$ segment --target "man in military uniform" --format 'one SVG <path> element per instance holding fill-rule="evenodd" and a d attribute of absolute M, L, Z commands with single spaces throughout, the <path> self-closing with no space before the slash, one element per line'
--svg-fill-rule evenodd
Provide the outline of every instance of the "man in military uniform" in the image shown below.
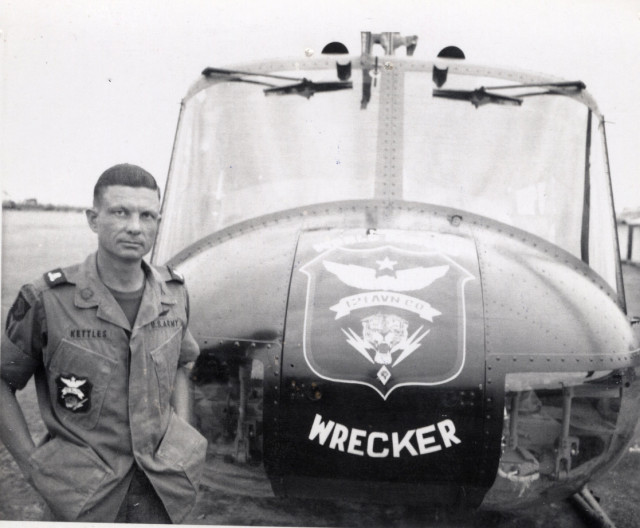
<path fill-rule="evenodd" d="M 9 313 L 2 341 L 0 376 L 0 436 L 27 479 L 44 498 L 57 520 L 78 521 L 181 523 L 194 504 L 206 449 L 206 439 L 187 423 L 190 412 L 188 372 L 200 352 L 188 329 L 188 296 L 181 276 L 168 267 L 152 267 L 142 260 L 152 246 L 158 228 L 160 203 L 158 186 L 151 175 L 139 167 L 123 163 L 106 170 L 95 185 L 93 208 L 86 212 L 89 226 L 98 235 L 98 250 L 79 265 L 49 271 L 39 279 L 22 287 Z M 15 394 L 34 374 L 40 410 L 50 438 L 40 446 L 35 446 Z"/>

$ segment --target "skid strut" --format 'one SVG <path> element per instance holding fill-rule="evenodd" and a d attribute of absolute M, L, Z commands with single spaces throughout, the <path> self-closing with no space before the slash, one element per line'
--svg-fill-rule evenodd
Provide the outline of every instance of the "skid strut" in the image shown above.
<path fill-rule="evenodd" d="M 616 528 L 614 523 L 608 516 L 599 503 L 588 488 L 585 485 L 580 491 L 571 497 L 571 502 L 584 514 L 596 524 L 590 524 L 590 526 L 596 526 L 602 528 Z"/>

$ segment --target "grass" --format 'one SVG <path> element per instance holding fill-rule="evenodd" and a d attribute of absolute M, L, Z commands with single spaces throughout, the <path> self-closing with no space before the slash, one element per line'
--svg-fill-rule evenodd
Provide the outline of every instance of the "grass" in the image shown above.
<path fill-rule="evenodd" d="M 187 521 L 192 524 L 236 524 L 298 526 L 330 525 L 363 526 L 490 526 L 504 528 L 554 527 L 560 526 L 569 528 L 583 526 L 566 503 L 551 504 L 507 515 L 483 512 L 468 520 L 428 518 L 412 514 L 410 509 L 393 506 L 378 509 L 375 504 L 339 504 L 326 502 L 283 499 L 251 499 L 204 488 L 193 513 Z M 21 285 L 53 269 L 81 261 L 97 246 L 95 235 L 90 231 L 82 213 L 4 211 L 3 216 L 2 275 L 2 317 L 3 321 Z M 640 516 L 640 507 L 636 500 L 640 493 L 640 452 L 626 454 L 620 464 L 592 486 L 595 494 L 601 497 L 603 505 L 619 528 L 635 527 Z M 0 445 L 0 520 L 49 520 L 44 502 L 26 482 L 4 446 Z M 32 380 L 18 396 L 34 436 L 39 437 L 45 433 L 39 415 Z M 640 305 L 640 268 L 626 267 L 627 293 L 636 307 Z M 636 445 L 639 438 L 636 432 Z"/>

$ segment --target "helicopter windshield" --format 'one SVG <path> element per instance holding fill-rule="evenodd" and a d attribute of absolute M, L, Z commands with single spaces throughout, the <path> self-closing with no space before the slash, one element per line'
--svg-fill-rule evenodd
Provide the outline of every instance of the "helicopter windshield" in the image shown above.
<path fill-rule="evenodd" d="M 353 69 L 352 87 L 335 83 L 335 70 L 277 72 L 327 85 L 331 89 L 302 93 L 302 84 L 279 82 L 262 83 L 253 78 L 223 75 L 185 99 L 177 134 L 163 209 L 163 222 L 153 258 L 164 261 L 203 237 L 243 221 L 284 210 L 328 202 L 351 200 L 399 200 L 439 205 L 483 215 L 533 233 L 585 260 L 615 288 L 615 239 L 603 137 L 600 122 L 580 100 L 546 90 L 531 97 L 531 89 L 520 90 L 525 97 L 503 91 L 476 105 L 469 93 L 482 93 L 478 88 L 495 84 L 495 79 L 449 73 L 446 89 L 468 90 L 458 97 L 445 90 L 434 91 L 431 68 L 402 67 L 391 73 L 372 71 L 371 93 L 363 104 L 367 73 Z M 275 85 L 285 89 L 264 88 Z"/>

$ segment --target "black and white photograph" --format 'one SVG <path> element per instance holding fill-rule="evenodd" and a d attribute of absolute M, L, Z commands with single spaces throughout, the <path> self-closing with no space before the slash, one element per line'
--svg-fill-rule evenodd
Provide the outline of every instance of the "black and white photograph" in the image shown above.
<path fill-rule="evenodd" d="M 0 353 L 0 527 L 159 525 L 466 528 L 636 528 L 640 514 L 640 9 L 639 0 L 336 1 L 125 0 L 4 0 L 0 5 L 1 348 Z"/>

